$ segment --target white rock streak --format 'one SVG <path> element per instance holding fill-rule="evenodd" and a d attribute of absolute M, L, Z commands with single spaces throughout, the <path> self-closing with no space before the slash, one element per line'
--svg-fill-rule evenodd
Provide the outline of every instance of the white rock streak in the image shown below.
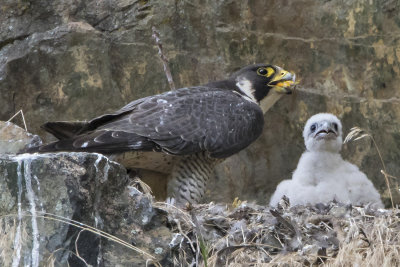
<path fill-rule="evenodd" d="M 21 245 L 22 247 L 21 240 L 21 233 L 22 213 L 22 206 L 21 202 L 22 194 L 22 166 L 21 168 L 22 162 L 18 161 L 17 172 L 17 176 L 18 196 L 18 224 L 16 232 L 14 239 L 14 253 L 13 258 L 12 267 L 18 267 L 20 262 L 21 256 Z"/>
<path fill-rule="evenodd" d="M 26 196 L 29 202 L 30 206 L 32 234 L 32 246 L 31 257 L 28 261 L 30 266 L 35 267 L 39 267 L 39 261 L 40 257 L 39 250 L 40 246 L 39 239 L 39 234 L 37 222 L 36 199 L 34 191 L 32 187 L 32 183 L 31 164 L 35 156 L 31 156 L 25 154 L 14 157 L 18 163 L 17 168 L 17 175 L 18 197 L 18 224 L 16 234 L 14 240 L 15 254 L 13 258 L 12 266 L 15 267 L 19 266 L 21 258 L 22 242 L 21 236 L 22 212 L 22 198 L 23 188 L 22 181 L 25 181 L 26 192 Z M 25 264 L 27 263 L 27 259 L 25 259 Z M 36 176 L 33 178 L 37 180 Z M 40 189 L 40 186 L 37 188 Z"/>

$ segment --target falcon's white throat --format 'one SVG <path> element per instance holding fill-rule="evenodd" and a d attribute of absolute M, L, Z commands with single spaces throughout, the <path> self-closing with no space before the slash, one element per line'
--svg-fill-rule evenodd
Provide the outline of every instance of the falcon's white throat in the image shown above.
<path fill-rule="evenodd" d="M 248 79 L 244 78 L 240 78 L 236 84 L 236 85 L 243 94 L 244 92 L 244 98 L 259 105 L 261 108 L 264 114 L 282 97 L 282 94 L 278 93 L 271 89 L 267 96 L 260 101 L 260 103 L 258 103 L 254 96 L 255 89 L 254 89 L 252 84 Z"/>
<path fill-rule="evenodd" d="M 255 89 L 254 89 L 252 84 L 248 79 L 244 78 L 240 78 L 237 82 L 236 85 L 239 89 L 241 92 L 245 94 L 244 98 L 255 103 L 257 103 L 256 98 L 255 100 L 254 93 Z"/>

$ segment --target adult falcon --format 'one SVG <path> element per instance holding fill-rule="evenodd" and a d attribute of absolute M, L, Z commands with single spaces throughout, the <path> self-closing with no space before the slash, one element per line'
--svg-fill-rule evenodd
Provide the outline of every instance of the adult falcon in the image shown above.
<path fill-rule="evenodd" d="M 205 192 L 207 180 L 212 176 L 215 164 L 245 148 L 259 137 L 263 129 L 265 112 L 284 94 L 291 94 L 295 83 L 295 75 L 277 66 L 265 64 L 257 64 L 244 67 L 226 79 L 209 83 L 204 85 L 178 89 L 160 94 L 146 97 L 133 101 L 114 113 L 106 114 L 85 122 L 48 122 L 42 126 L 47 131 L 54 135 L 59 141 L 31 149 L 27 152 L 81 151 L 102 153 L 108 155 L 117 155 L 123 162 L 127 151 L 138 151 L 145 155 L 162 155 L 162 161 L 174 154 L 168 184 L 168 196 L 175 198 L 176 202 L 182 204 L 187 202 L 196 203 L 201 200 Z M 143 156 L 151 162 L 159 162 L 152 156 Z"/>

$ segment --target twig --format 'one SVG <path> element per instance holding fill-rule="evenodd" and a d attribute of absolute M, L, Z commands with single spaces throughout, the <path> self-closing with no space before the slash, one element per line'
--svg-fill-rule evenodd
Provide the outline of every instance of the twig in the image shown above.
<path fill-rule="evenodd" d="M 24 111 L 20 110 L 12 116 L 7 122 L 9 122 L 13 119 L 19 114 L 21 114 L 22 119 L 24 124 L 25 130 L 26 132 L 27 130 L 27 128 L 23 112 Z"/>
<path fill-rule="evenodd" d="M 244 244 L 248 243 L 246 241 L 246 239 L 243 228 L 241 225 L 241 231 L 243 240 L 243 244 Z"/>
<path fill-rule="evenodd" d="M 260 249 L 260 247 L 265 253 L 265 250 L 261 248 L 263 247 L 270 247 L 270 246 L 263 244 L 245 244 L 241 245 L 238 245 L 230 246 L 223 248 L 216 252 L 215 256 L 212 258 L 216 258 L 214 266 L 223 266 L 222 257 L 221 257 L 223 253 L 228 253 L 232 255 L 234 252 L 240 249 L 246 249 L 251 248 Z M 270 256 L 267 252 L 266 255 L 270 257 Z"/>
<path fill-rule="evenodd" d="M 204 236 L 202 232 L 202 230 L 195 214 L 193 210 L 190 210 L 190 215 L 191 213 L 192 220 L 195 226 L 194 229 L 195 230 L 197 239 L 199 244 L 200 250 L 201 255 L 202 255 L 205 267 L 209 266 L 208 265 L 208 248 L 206 243 L 203 237 Z M 199 261 L 197 260 L 198 256 L 198 253 L 196 253 L 196 261 Z"/>
<path fill-rule="evenodd" d="M 85 259 L 82 258 L 79 253 L 78 248 L 78 244 L 77 244 L 81 233 L 86 230 L 84 229 L 82 229 L 78 234 L 78 235 L 75 241 L 75 248 L 76 252 L 75 256 L 79 258 L 83 263 L 85 263 L 86 266 L 89 266 L 85 260 Z"/>
<path fill-rule="evenodd" d="M 372 135 L 369 135 L 372 140 L 375 147 L 378 153 L 381 163 L 383 167 L 384 171 L 383 175 L 384 175 L 387 185 L 390 197 L 392 206 L 392 208 L 394 208 L 394 204 L 392 195 L 390 185 L 389 180 L 386 174 L 387 172 L 387 170 L 385 164 L 383 160 L 382 155 L 379 148 L 378 147 L 375 140 Z"/>
<path fill-rule="evenodd" d="M 154 203 L 153 203 L 155 207 L 159 208 L 168 212 L 170 212 L 172 208 L 173 209 L 177 211 L 181 214 L 183 215 L 183 219 L 187 224 L 193 226 L 191 227 L 195 227 L 195 224 L 191 221 L 191 217 L 184 211 L 178 207 L 169 203 L 165 202 L 156 202 Z"/>
<path fill-rule="evenodd" d="M 59 248 L 57 249 L 51 253 L 49 257 L 48 257 L 46 261 L 47 263 L 48 264 L 44 266 L 54 266 L 54 262 L 56 261 L 55 253 L 59 252 L 60 251 L 66 251 L 66 252 L 71 254 L 75 256 L 81 260 L 87 265 L 85 266 L 90 266 L 92 265 L 88 265 L 85 260 L 72 251 L 64 248 Z M 57 266 L 60 265 L 59 263 Z"/>
<path fill-rule="evenodd" d="M 387 173 L 383 170 L 381 170 L 381 172 L 384 176 L 385 175 L 390 178 L 398 180 L 396 179 L 400 179 L 398 177 L 394 176 L 391 175 Z"/>
<path fill-rule="evenodd" d="M 165 73 L 171 90 L 176 90 L 176 89 L 171 73 L 168 63 L 169 63 L 168 59 L 163 52 L 163 49 L 161 40 L 159 36 L 159 33 L 155 27 L 153 25 L 152 30 L 153 33 L 152 36 L 154 38 L 158 48 L 158 54 L 160 57 L 163 63 Z"/>
<path fill-rule="evenodd" d="M 192 241 L 183 231 L 180 225 L 179 221 L 177 221 L 177 226 L 180 233 L 183 236 L 187 239 L 189 244 L 191 248 L 193 253 L 196 253 L 196 249 L 195 249 Z"/>
<path fill-rule="evenodd" d="M 383 160 L 382 155 L 378 146 L 375 140 L 371 134 L 367 132 L 363 129 L 358 127 L 355 127 L 351 128 L 349 133 L 346 137 L 344 143 L 346 143 L 352 140 L 356 141 L 365 137 L 370 137 L 378 153 L 381 163 L 384 169 L 380 172 L 384 175 L 389 194 L 391 201 L 392 207 L 394 210 L 394 203 L 392 194 L 390 184 L 388 177 L 391 177 L 389 176 L 388 176 L 385 164 Z"/>
<path fill-rule="evenodd" d="M 284 219 L 278 211 L 274 209 L 269 209 L 270 212 L 278 221 L 279 222 L 288 229 L 294 234 L 297 234 L 298 232 L 293 224 L 288 221 L 289 220 Z"/>

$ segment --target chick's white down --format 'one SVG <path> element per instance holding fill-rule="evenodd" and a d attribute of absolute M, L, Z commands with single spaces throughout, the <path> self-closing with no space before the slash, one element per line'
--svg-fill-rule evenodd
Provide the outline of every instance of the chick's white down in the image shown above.
<path fill-rule="evenodd" d="M 308 120 L 303 131 L 303 135 L 306 147 L 306 151 L 302 154 L 297 167 L 293 174 L 292 179 L 282 181 L 278 186 L 270 201 L 271 206 L 277 205 L 280 200 L 284 195 L 289 198 L 291 205 L 299 205 L 325 203 L 335 200 L 344 203 L 350 203 L 354 205 L 364 205 L 371 203 L 375 208 L 379 208 L 383 207 L 379 194 L 365 174 L 359 170 L 357 166 L 342 159 L 340 152 L 342 145 L 342 126 L 340 121 L 336 116 L 326 113 L 321 113 L 313 116 Z"/>

